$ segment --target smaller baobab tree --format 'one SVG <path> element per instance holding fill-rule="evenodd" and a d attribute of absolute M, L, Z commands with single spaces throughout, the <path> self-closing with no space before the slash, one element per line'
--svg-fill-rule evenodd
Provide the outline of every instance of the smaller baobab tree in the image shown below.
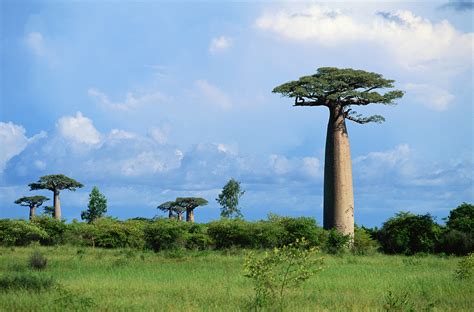
<path fill-rule="evenodd" d="M 50 199 L 46 197 L 41 195 L 36 196 L 22 197 L 16 200 L 14 203 L 22 206 L 29 207 L 30 209 L 29 215 L 29 219 L 31 220 L 35 217 L 36 213 L 36 209 L 40 207 L 44 202 L 49 200 Z"/>
<path fill-rule="evenodd" d="M 159 205 L 157 208 L 162 211 L 168 213 L 168 218 L 170 219 L 172 219 L 176 216 L 174 215 L 179 215 L 177 212 L 177 208 L 181 208 L 179 207 L 178 207 L 175 201 L 168 201 Z M 182 216 L 182 213 L 181 214 Z"/>
<path fill-rule="evenodd" d="M 37 182 L 29 184 L 30 190 L 41 190 L 46 189 L 52 191 L 54 195 L 53 206 L 54 204 L 54 218 L 59 220 L 61 219 L 60 196 L 60 191 L 65 189 L 69 190 L 74 191 L 78 188 L 82 188 L 84 185 L 77 181 L 62 174 L 55 174 L 51 175 L 42 176 Z"/>
<path fill-rule="evenodd" d="M 189 222 L 194 222 L 194 209 L 198 207 L 199 206 L 203 206 L 208 204 L 208 201 L 202 198 L 196 197 L 187 197 L 183 198 L 176 198 L 176 204 L 181 207 L 186 211 L 186 221 Z"/>

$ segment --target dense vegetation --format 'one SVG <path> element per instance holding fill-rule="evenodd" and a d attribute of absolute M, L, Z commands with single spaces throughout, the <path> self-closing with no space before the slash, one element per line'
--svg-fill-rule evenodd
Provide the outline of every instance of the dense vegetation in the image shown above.
<path fill-rule="evenodd" d="M 146 249 L 157 251 L 175 249 L 188 249 L 199 250 L 237 248 L 260 249 L 279 247 L 290 244 L 298 239 L 305 238 L 311 247 L 318 247 L 329 253 L 336 254 L 344 251 L 350 240 L 335 230 L 328 231 L 319 226 L 313 218 L 303 217 L 294 218 L 270 215 L 268 219 L 252 222 L 239 219 L 222 219 L 203 224 L 179 221 L 175 219 L 149 219 L 139 218 L 122 221 L 111 218 L 99 218 L 89 223 L 75 221 L 68 223 L 45 216 L 35 217 L 32 221 L 0 219 L 0 246 L 26 246 L 35 242 L 48 246 L 66 244 L 77 246 L 86 246 L 108 248 L 123 248 Z M 438 225 L 430 215 L 416 215 L 409 213 L 399 213 L 385 222 L 380 229 L 356 228 L 354 240 L 351 250 L 356 254 L 368 254 L 379 250 L 389 254 L 443 253 L 461 255 L 474 251 L 474 239 L 470 224 L 474 206 L 464 203 L 450 213 L 446 226 Z"/>

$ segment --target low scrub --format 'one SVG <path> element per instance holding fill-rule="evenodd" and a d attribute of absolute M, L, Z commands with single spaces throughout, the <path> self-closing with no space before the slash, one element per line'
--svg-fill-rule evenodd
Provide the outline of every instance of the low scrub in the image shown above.
<path fill-rule="evenodd" d="M 42 270 L 46 269 L 48 261 L 47 259 L 40 251 L 36 250 L 32 253 L 32 254 L 29 259 L 29 264 L 30 268 L 37 270 Z"/>
<path fill-rule="evenodd" d="M 3 291 L 24 290 L 31 291 L 41 291 L 50 290 L 56 284 L 54 280 L 50 277 L 39 275 L 33 274 L 29 272 L 22 272 L 20 273 L 10 274 L 0 277 L 0 290 Z"/>

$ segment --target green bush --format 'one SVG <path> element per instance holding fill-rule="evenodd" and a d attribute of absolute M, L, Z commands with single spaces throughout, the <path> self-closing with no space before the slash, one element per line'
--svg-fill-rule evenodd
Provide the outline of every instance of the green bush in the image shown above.
<path fill-rule="evenodd" d="M 406 212 L 400 212 L 385 222 L 379 232 L 378 238 L 384 252 L 389 254 L 400 253 L 410 255 L 421 252 L 432 253 L 438 244 L 439 238 L 441 235 L 441 229 L 439 225 L 434 222 L 433 218 L 429 214 L 423 215 L 416 215 Z"/>
<path fill-rule="evenodd" d="M 187 249 L 200 250 L 204 250 L 210 248 L 213 244 L 212 240 L 207 233 L 207 226 L 203 224 L 191 223 L 185 223 L 184 227 L 186 231 L 185 238 L 185 246 Z"/>
<path fill-rule="evenodd" d="M 451 230 L 455 230 L 466 233 L 474 233 L 474 205 L 470 204 L 464 202 L 456 208 L 451 211 L 446 223 L 447 227 Z"/>
<path fill-rule="evenodd" d="M 65 220 L 57 220 L 53 218 L 46 216 L 35 217 L 32 221 L 32 224 L 36 225 L 39 228 L 43 230 L 48 234 L 47 237 L 40 239 L 40 243 L 43 245 L 55 245 L 64 243 L 64 234 L 67 229 L 67 225 L 65 224 Z"/>
<path fill-rule="evenodd" d="M 213 241 L 217 249 L 222 249 L 229 248 L 234 246 L 237 247 L 250 248 L 252 245 L 252 239 L 249 228 L 249 222 L 244 221 L 240 219 L 222 219 L 222 220 L 210 222 L 208 225 L 208 234 Z"/>
<path fill-rule="evenodd" d="M 28 272 L 18 273 L 5 275 L 0 278 L 0 291 L 20 290 L 37 291 L 49 290 L 56 284 L 54 280 L 50 277 L 39 275 L 32 274 Z"/>
<path fill-rule="evenodd" d="M 323 245 L 323 250 L 326 252 L 330 254 L 340 254 L 344 252 L 348 246 L 348 244 L 351 238 L 349 235 L 345 235 L 341 233 L 335 229 L 332 229 L 328 231 L 325 231 L 325 239 Z"/>
<path fill-rule="evenodd" d="M 270 215 L 269 218 L 270 221 L 279 225 L 283 227 L 284 231 L 280 238 L 279 245 L 281 246 L 290 244 L 294 242 L 303 238 L 307 241 L 310 246 L 321 246 L 324 239 L 324 232 L 322 228 L 318 226 L 314 218 L 304 217 L 299 217 L 295 218 L 289 217 L 282 217 L 275 215 Z"/>
<path fill-rule="evenodd" d="M 100 218 L 93 221 L 92 224 L 94 228 L 92 236 L 95 247 L 110 248 L 143 248 L 145 242 L 143 233 L 144 223 L 140 221 L 127 221 L 123 222 L 109 218 Z"/>
<path fill-rule="evenodd" d="M 48 238 L 48 233 L 44 230 L 40 228 L 36 225 L 23 220 L 16 220 L 2 219 L 0 222 L 0 244 L 6 246 L 27 246 L 33 242 L 37 242 Z"/>
<path fill-rule="evenodd" d="M 462 258 L 457 267 L 455 273 L 456 278 L 461 279 L 467 279 L 471 278 L 474 274 L 474 253 L 470 253 L 470 254 Z"/>
<path fill-rule="evenodd" d="M 97 228 L 93 224 L 89 224 L 84 222 L 78 222 L 77 220 L 73 220 L 69 225 L 68 223 L 66 231 L 64 234 L 64 241 L 71 245 L 76 246 L 91 246 L 95 247 L 95 241 L 97 234 Z"/>
<path fill-rule="evenodd" d="M 453 254 L 461 256 L 466 255 L 471 252 L 474 252 L 474 233 L 466 233 L 456 230 L 448 230 L 442 234 L 437 247 L 437 251 L 447 254 Z"/>
<path fill-rule="evenodd" d="M 186 246 L 186 236 L 187 232 L 186 227 L 186 223 L 171 219 L 159 219 L 154 222 L 147 224 L 144 228 L 144 233 L 145 243 L 147 247 L 155 251 L 183 248 Z"/>
<path fill-rule="evenodd" d="M 353 254 L 360 255 L 371 255 L 375 253 L 379 247 L 379 245 L 377 241 L 371 237 L 370 232 L 363 228 L 356 227 L 355 228 L 353 245 L 352 246 L 352 250 Z"/>
<path fill-rule="evenodd" d="M 29 259 L 29 266 L 33 269 L 38 270 L 42 270 L 46 269 L 48 261 L 47 262 L 47 258 L 39 251 L 37 250 L 33 252 Z"/>

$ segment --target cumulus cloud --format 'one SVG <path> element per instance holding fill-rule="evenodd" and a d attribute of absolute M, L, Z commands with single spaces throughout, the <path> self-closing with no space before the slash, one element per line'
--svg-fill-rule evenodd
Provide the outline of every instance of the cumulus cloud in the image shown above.
<path fill-rule="evenodd" d="M 33 143 L 42 138 L 47 137 L 46 132 L 43 131 L 37 134 L 30 138 L 27 137 L 25 128 L 23 126 L 14 124 L 11 122 L 6 123 L 4 122 L 0 122 L 0 146 L 2 146 L 2 150 L 0 154 L 0 175 L 3 171 L 8 161 L 15 156 L 20 154 L 29 144 Z"/>
<path fill-rule="evenodd" d="M 88 91 L 88 95 L 96 101 L 100 105 L 107 109 L 119 111 L 129 111 L 150 104 L 156 104 L 165 102 L 168 99 L 165 95 L 158 91 L 140 94 L 135 94 L 132 92 L 127 92 L 126 96 L 124 101 L 118 102 L 114 102 L 110 100 L 108 95 L 94 88 L 90 88 Z"/>
<path fill-rule="evenodd" d="M 213 38 L 211 41 L 209 48 L 209 52 L 212 54 L 223 52 L 227 50 L 232 46 L 233 40 L 232 38 L 225 36 L 218 36 L 220 37 Z"/>
<path fill-rule="evenodd" d="M 321 5 L 312 5 L 303 10 L 281 10 L 277 12 L 268 12 L 261 15 L 254 24 L 260 29 L 272 32 L 286 39 L 312 43 L 325 46 L 345 46 L 352 43 L 371 43 L 375 44 L 386 53 L 392 54 L 399 64 L 407 69 L 426 69 L 436 65 L 452 70 L 464 70 L 466 64 L 472 62 L 472 49 L 473 33 L 461 33 L 446 20 L 435 23 L 416 15 L 409 11 L 379 12 L 370 15 L 363 19 L 349 13 L 331 9 Z"/>
<path fill-rule="evenodd" d="M 100 134 L 96 129 L 93 124 L 92 120 L 88 118 L 83 116 L 81 112 L 77 112 L 75 116 L 68 116 L 62 117 L 58 120 L 57 124 L 57 128 L 61 136 L 73 142 L 88 145 L 96 145 L 101 142 L 101 138 Z"/>
<path fill-rule="evenodd" d="M 229 96 L 223 91 L 214 85 L 205 80 L 197 80 L 194 84 L 195 90 L 193 93 L 194 97 L 199 101 L 211 104 L 215 106 L 223 109 L 227 109 L 232 106 L 232 102 Z"/>
<path fill-rule="evenodd" d="M 424 84 L 416 84 L 410 83 L 405 85 L 405 89 L 408 91 L 407 94 L 409 96 L 413 96 L 415 102 L 420 103 L 431 109 L 438 111 L 442 111 L 446 110 L 453 101 L 455 97 L 448 91 L 438 87 L 432 85 Z"/>

